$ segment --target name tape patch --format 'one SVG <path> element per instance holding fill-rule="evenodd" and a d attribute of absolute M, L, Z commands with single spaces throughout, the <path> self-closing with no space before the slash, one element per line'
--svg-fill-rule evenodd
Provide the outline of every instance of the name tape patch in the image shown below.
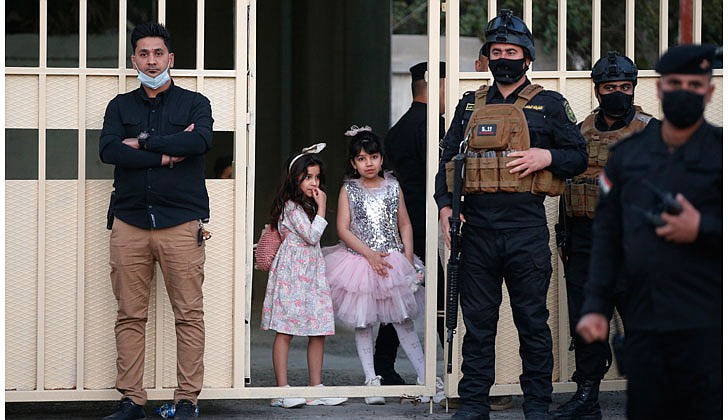
<path fill-rule="evenodd" d="M 495 124 L 479 124 L 477 128 L 477 135 L 480 136 L 495 136 L 496 134 L 497 125 Z"/>

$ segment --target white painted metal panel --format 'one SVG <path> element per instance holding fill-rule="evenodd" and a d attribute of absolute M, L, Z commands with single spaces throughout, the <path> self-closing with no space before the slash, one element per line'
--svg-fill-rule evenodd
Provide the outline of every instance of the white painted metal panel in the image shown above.
<path fill-rule="evenodd" d="M 76 255 L 77 246 L 75 233 L 77 229 L 76 206 L 77 202 L 76 193 L 77 181 L 65 181 L 47 181 L 46 186 L 46 250 L 45 323 L 44 327 L 45 353 L 45 378 L 44 389 L 73 389 L 76 385 L 76 322 L 76 280 L 77 276 Z"/>
<path fill-rule="evenodd" d="M 39 78 L 35 75 L 5 75 L 5 122 L 6 128 L 38 128 L 39 91 Z"/>
<path fill-rule="evenodd" d="M 85 97 L 86 101 L 85 120 L 86 129 L 101 129 L 103 125 L 103 118 L 105 110 L 108 104 L 118 93 L 118 77 L 114 76 L 90 76 L 86 78 L 86 88 Z"/>
<path fill-rule="evenodd" d="M 47 121 L 47 128 L 52 129 L 59 129 L 78 128 L 78 115 L 79 85 L 77 76 L 57 76 L 48 76 L 46 81 L 47 85 L 46 99 Z"/>
<path fill-rule="evenodd" d="M 35 216 L 37 212 L 37 181 L 5 181 L 5 215 L 6 225 L 5 250 L 5 390 L 36 390 L 36 348 L 37 332 L 36 328 L 37 312 L 38 275 L 37 268 L 37 220 Z"/>
<path fill-rule="evenodd" d="M 82 382 L 84 389 L 105 389 L 114 387 L 116 372 L 115 368 L 116 352 L 114 337 L 114 327 L 116 316 L 116 301 L 111 289 L 109 259 L 109 233 L 106 229 L 106 213 L 109 202 L 109 194 L 112 189 L 112 180 L 91 180 L 85 182 L 86 188 L 85 227 L 85 241 L 86 251 L 84 267 L 85 272 L 84 303 L 84 360 L 85 370 Z"/>
<path fill-rule="evenodd" d="M 215 121 L 214 128 L 217 131 L 233 131 L 235 127 L 236 110 L 235 103 L 235 80 L 231 78 L 206 78 L 203 94 L 210 100 Z"/>

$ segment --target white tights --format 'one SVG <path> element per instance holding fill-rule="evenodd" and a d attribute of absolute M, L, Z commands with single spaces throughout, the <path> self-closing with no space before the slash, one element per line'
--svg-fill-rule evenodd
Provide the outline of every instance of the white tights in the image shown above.
<path fill-rule="evenodd" d="M 424 359 L 424 355 L 419 338 L 416 333 L 413 321 L 408 319 L 400 323 L 394 323 L 393 325 L 396 331 L 400 342 L 400 346 L 404 351 L 414 368 L 419 378 L 425 378 L 424 371 L 425 367 Z M 374 348 L 373 343 L 373 326 L 362 328 L 356 328 L 355 333 L 355 340 L 358 354 L 367 380 L 376 376 L 373 359 Z"/>

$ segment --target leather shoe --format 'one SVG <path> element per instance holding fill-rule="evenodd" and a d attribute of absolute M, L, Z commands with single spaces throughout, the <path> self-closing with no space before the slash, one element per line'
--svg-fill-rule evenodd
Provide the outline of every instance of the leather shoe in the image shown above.
<path fill-rule="evenodd" d="M 177 420 L 191 420 L 197 417 L 197 408 L 191 400 L 185 399 L 180 400 L 176 403 L 174 418 Z"/>
<path fill-rule="evenodd" d="M 139 405 L 135 403 L 128 397 L 123 397 L 119 403 L 119 407 L 116 412 L 108 416 L 104 417 L 104 420 L 137 420 L 146 418 L 143 406 Z"/>

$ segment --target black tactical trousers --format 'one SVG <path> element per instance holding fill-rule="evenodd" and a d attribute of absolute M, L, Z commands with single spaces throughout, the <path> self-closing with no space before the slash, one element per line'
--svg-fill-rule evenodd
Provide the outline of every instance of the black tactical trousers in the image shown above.
<path fill-rule="evenodd" d="M 581 316 L 581 312 L 584 301 L 584 287 L 587 281 L 591 257 L 592 235 L 592 223 L 591 219 L 584 217 L 568 219 L 568 233 L 569 237 L 566 252 L 568 259 L 565 265 L 565 270 L 570 330 L 574 345 L 576 370 L 572 378 L 576 383 L 585 380 L 601 380 L 611 365 L 611 351 L 608 341 L 599 341 L 588 344 L 575 332 L 575 328 Z M 614 300 L 620 315 L 624 321 L 624 311 L 622 294 L 616 294 Z M 613 306 L 608 316 L 611 318 Z"/>
<path fill-rule="evenodd" d="M 466 329 L 462 349 L 462 376 L 458 390 L 463 409 L 485 413 L 489 412 L 488 399 L 489 391 L 495 380 L 495 340 L 504 279 L 509 294 L 512 312 L 519 337 L 519 352 L 522 362 L 521 387 L 524 393 L 523 413 L 536 412 L 545 412 L 551 402 L 553 361 L 551 332 L 547 324 L 549 314 L 546 305 L 546 296 L 552 271 L 548 228 L 544 226 L 526 228 L 493 230 L 475 227 L 466 223 L 462 230 L 462 245 L 460 277 L 460 301 Z"/>
<path fill-rule="evenodd" d="M 393 368 L 396 358 L 399 345 L 399 341 L 395 328 L 390 324 L 382 324 L 379 329 L 375 344 L 375 352 L 374 357 L 375 371 L 380 374 L 379 370 Z M 437 273 L 437 282 L 426 278 L 426 284 L 429 286 L 436 284 L 437 290 L 437 308 L 438 314 L 437 321 L 437 331 L 440 342 L 444 347 L 444 321 L 443 316 L 445 292 L 444 270 L 438 256 L 437 261 L 438 268 Z M 414 254 L 423 259 L 425 258 L 425 239 L 424 235 L 413 235 L 414 250 Z M 442 318 L 439 314 L 443 314 Z"/>
<path fill-rule="evenodd" d="M 722 328 L 700 329 L 662 332 L 630 330 L 625 343 L 625 358 L 629 374 L 627 412 L 629 420 L 699 419 L 709 420 L 722 418 L 722 357 Z"/>

